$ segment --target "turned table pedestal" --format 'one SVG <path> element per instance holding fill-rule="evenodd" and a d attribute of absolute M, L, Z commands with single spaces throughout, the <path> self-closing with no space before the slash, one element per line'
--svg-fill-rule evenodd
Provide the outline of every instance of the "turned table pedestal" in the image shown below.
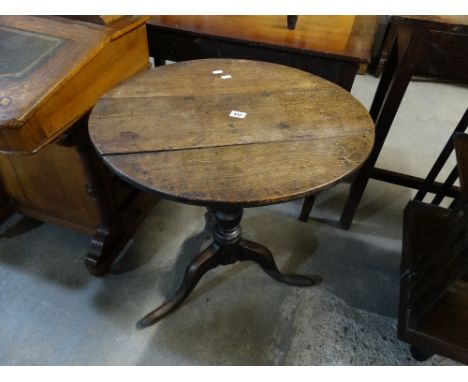
<path fill-rule="evenodd" d="M 374 137 L 374 126 L 366 109 L 344 89 L 321 78 L 299 70 L 275 64 L 247 60 L 209 59 L 190 61 L 156 68 L 138 75 L 113 89 L 100 99 L 90 116 L 89 124 L 91 139 L 104 162 L 118 175 L 133 185 L 167 199 L 207 207 L 214 216 L 215 222 L 212 244 L 194 259 L 187 269 L 180 288 L 172 297 L 141 320 L 138 327 L 145 327 L 153 324 L 172 311 L 186 298 L 204 274 L 215 267 L 246 260 L 257 262 L 273 279 L 293 285 L 310 286 L 319 282 L 321 277 L 281 274 L 269 250 L 265 247 L 242 238 L 240 225 L 243 208 L 268 205 L 301 198 L 316 193 L 337 183 L 361 166 L 371 151 Z"/>

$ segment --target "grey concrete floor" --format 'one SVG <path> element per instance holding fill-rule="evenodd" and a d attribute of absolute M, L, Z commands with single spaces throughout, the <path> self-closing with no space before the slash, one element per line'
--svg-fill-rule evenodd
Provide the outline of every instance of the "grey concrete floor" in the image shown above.
<path fill-rule="evenodd" d="M 15 215 L 0 227 L 0 364 L 8 365 L 421 365 L 410 358 L 407 344 L 396 339 L 402 223 L 402 211 L 414 191 L 371 180 L 365 194 L 352 229 L 347 232 L 334 227 L 349 187 L 343 183 L 319 195 L 312 219 L 306 224 L 297 220 L 302 201 L 246 210 L 243 225 L 243 236 L 269 246 L 281 269 L 289 272 L 318 273 L 324 276 L 323 284 L 310 288 L 297 288 L 274 282 L 254 264 L 244 263 L 215 269 L 204 277 L 189 298 L 177 312 L 150 328 L 140 331 L 134 329 L 137 320 L 164 300 L 178 284 L 189 261 L 209 241 L 210 235 L 204 228 L 204 209 L 165 201 L 154 208 L 114 267 L 112 274 L 100 279 L 89 276 L 82 264 L 90 238 L 60 227 L 47 224 L 39 225 Z M 414 82 L 409 88 L 379 161 L 380 166 L 424 177 L 464 110 L 468 96 L 468 89 L 452 85 Z M 371 76 L 359 76 L 351 92 L 369 107 L 378 81 Z M 456 363 L 438 355 L 423 364 L 451 365 Z"/>

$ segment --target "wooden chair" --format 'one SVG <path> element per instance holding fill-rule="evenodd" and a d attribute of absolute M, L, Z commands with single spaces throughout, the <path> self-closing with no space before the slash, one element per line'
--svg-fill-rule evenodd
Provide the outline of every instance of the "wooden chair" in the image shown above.
<path fill-rule="evenodd" d="M 447 142 L 439 156 L 432 167 L 416 195 L 415 200 L 422 201 L 429 191 L 435 194 L 431 204 L 439 206 L 445 195 L 454 196 L 452 187 L 458 177 L 457 166 L 455 166 L 448 176 L 446 180 L 440 188 L 434 188 L 434 184 L 437 177 L 454 149 L 453 134 Z M 465 132 L 468 126 L 468 107 L 454 131 L 454 134 Z M 451 206 L 453 207 L 455 199 Z"/>
<path fill-rule="evenodd" d="M 374 167 L 409 83 L 414 75 L 434 76 L 453 81 L 468 81 L 468 74 L 466 67 L 468 60 L 468 16 L 446 16 L 440 17 L 391 17 L 391 32 L 387 38 L 387 45 L 391 46 L 383 73 L 378 86 L 370 111 L 376 126 L 376 138 L 373 152 L 365 164 L 357 174 L 351 185 L 349 194 L 340 219 L 340 227 L 349 229 L 360 201 L 370 178 L 419 190 L 438 194 L 436 202 L 444 196 L 454 197 L 459 189 L 451 185 L 454 175 L 454 171 L 445 183 L 434 182 L 432 178 L 433 171 L 429 180 L 389 170 Z M 302 220 L 306 219 L 312 207 L 313 199 L 308 205 L 306 200 L 305 208 L 301 214 Z M 456 130 L 463 131 L 466 127 L 466 113 Z M 451 152 L 449 147 L 441 153 L 441 161 Z M 435 171 L 441 165 L 440 161 L 434 165 Z"/>

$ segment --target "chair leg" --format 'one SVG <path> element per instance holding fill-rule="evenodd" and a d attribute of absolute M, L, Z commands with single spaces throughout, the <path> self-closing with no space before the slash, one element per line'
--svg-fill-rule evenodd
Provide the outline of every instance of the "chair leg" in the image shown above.
<path fill-rule="evenodd" d="M 374 99 L 371 109 L 371 115 L 375 122 L 375 143 L 371 155 L 363 166 L 359 171 L 354 181 L 351 185 L 350 192 L 345 204 L 339 224 L 344 229 L 349 229 L 354 217 L 356 211 L 381 150 L 412 76 L 416 64 L 420 57 L 424 46 L 421 42 L 426 36 L 426 31 L 420 30 L 416 30 L 403 49 L 402 58 L 399 65 L 395 69 L 392 67 L 386 67 L 382 76 L 385 81 L 385 86 L 380 86 Z M 387 71 L 392 72 L 390 76 Z"/>
<path fill-rule="evenodd" d="M 355 180 L 351 184 L 349 193 L 339 222 L 339 226 L 343 229 L 348 230 L 350 227 L 354 218 L 356 211 L 368 182 L 370 176 L 374 163 L 366 166 L 360 170 Z"/>
<path fill-rule="evenodd" d="M 448 140 L 442 151 L 429 172 L 426 178 L 422 187 L 418 191 L 414 199 L 415 200 L 422 201 L 426 195 L 428 191 L 429 186 L 434 183 L 437 177 L 453 151 L 454 147 L 453 140 L 453 134 L 463 132 L 467 129 L 468 125 L 468 107 L 455 129 L 452 135 Z"/>
<path fill-rule="evenodd" d="M 431 204 L 436 205 L 440 205 L 440 204 L 444 198 L 447 192 L 452 186 L 454 184 L 458 177 L 458 171 L 457 166 L 455 166 L 449 175 L 444 183 L 442 188 L 434 197 L 431 203 Z"/>

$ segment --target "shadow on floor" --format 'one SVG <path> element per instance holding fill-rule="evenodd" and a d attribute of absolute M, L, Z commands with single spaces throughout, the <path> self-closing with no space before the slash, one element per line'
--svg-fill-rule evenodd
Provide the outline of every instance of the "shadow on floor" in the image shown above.
<path fill-rule="evenodd" d="M 42 222 L 20 215 L 15 215 L 6 223 L 7 227 L 0 234 L 0 262 L 16 269 L 21 272 L 30 274 L 52 283 L 57 283 L 68 288 L 74 289 L 83 287 L 91 276 L 87 274 L 84 265 L 84 250 L 89 246 L 89 238 L 85 236 L 61 227 L 47 225 Z M 8 225 L 9 221 L 13 224 Z"/>
<path fill-rule="evenodd" d="M 151 301 L 151 295 L 157 296 L 149 309 L 155 308 L 165 300 L 173 295 L 181 283 L 186 269 L 190 263 L 202 249 L 209 245 L 212 239 L 213 223 L 205 220 L 204 228 L 187 237 L 181 244 L 176 255 L 169 254 L 169 258 L 177 257 L 175 261 L 157 261 L 160 257 L 165 255 L 167 241 L 173 240 L 166 233 L 163 238 L 153 240 L 153 232 L 158 231 L 157 226 L 159 222 L 165 220 L 163 209 L 151 218 L 147 233 L 140 235 L 141 244 L 140 251 L 139 259 L 153 259 L 152 263 L 143 264 L 137 259 L 132 264 L 135 268 L 124 273 L 104 278 L 101 290 L 94 296 L 93 303 L 97 310 L 107 314 L 122 318 L 122 324 L 127 325 L 129 315 L 134 317 L 134 323 L 145 314 L 148 307 L 138 311 L 138 315 L 134 316 L 138 306 L 149 306 L 145 301 Z M 247 269 L 254 268 L 257 273 L 263 274 L 263 270 L 251 261 L 217 268 L 209 272 L 182 305 L 196 303 L 209 291 L 217 288 L 231 278 L 242 277 L 242 273 Z M 246 222 L 245 237 L 256 240 L 269 246 L 277 248 L 281 240 L 270 237 L 271 231 L 268 227 L 278 225 L 282 218 L 274 213 L 265 210 L 257 216 L 253 218 L 247 213 Z M 282 256 L 284 251 L 280 244 L 278 254 L 273 255 L 284 272 L 296 272 L 308 255 L 301 250 L 304 240 L 308 243 L 307 247 L 313 251 L 315 240 L 298 236 L 295 232 L 291 232 L 291 239 L 287 240 L 288 250 L 293 256 Z M 184 231 L 177 222 L 185 212 L 183 206 L 171 213 L 178 229 Z M 138 245 L 134 243 L 131 250 L 124 256 L 129 256 Z M 201 215 L 203 210 L 196 212 Z M 169 232 L 171 227 L 166 227 Z"/>
<path fill-rule="evenodd" d="M 183 309 L 175 315 L 171 316 L 157 324 L 157 329 L 143 354 L 138 361 L 136 365 L 153 365 L 158 363 L 155 354 L 163 348 L 163 352 L 171 355 L 166 362 L 170 364 L 174 362 L 180 365 L 269 365 L 273 363 L 269 350 L 275 341 L 272 328 L 276 324 L 272 318 L 279 315 L 279 308 L 274 306 L 274 312 L 270 309 L 261 308 L 258 303 L 246 295 L 242 303 L 236 299 L 230 303 L 214 300 L 196 302 L 203 305 L 203 309 Z M 285 329 L 289 325 L 285 324 Z"/>
<path fill-rule="evenodd" d="M 43 225 L 45 223 L 43 222 L 26 216 L 22 216 L 19 220 L 10 226 L 9 226 L 4 230 L 0 232 L 0 240 L 3 239 L 13 238 L 22 235 L 31 231 Z"/>

